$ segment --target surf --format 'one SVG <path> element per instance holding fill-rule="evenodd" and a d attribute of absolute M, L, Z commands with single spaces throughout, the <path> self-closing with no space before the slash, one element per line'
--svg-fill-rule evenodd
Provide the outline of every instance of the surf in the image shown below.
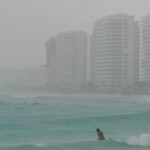
<path fill-rule="evenodd" d="M 129 145 L 133 145 L 140 146 L 149 147 L 150 145 L 150 134 L 146 133 L 144 133 L 138 136 L 132 136 L 126 139 L 125 142 Z"/>

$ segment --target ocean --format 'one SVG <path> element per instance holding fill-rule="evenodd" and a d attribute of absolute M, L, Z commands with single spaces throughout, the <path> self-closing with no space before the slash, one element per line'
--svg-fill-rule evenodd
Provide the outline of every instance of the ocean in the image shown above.
<path fill-rule="evenodd" d="M 0 150 L 99 150 L 97 149 L 106 150 L 150 150 L 150 98 L 146 97 L 130 96 L 72 96 L 34 96 L 2 95 L 0 98 Z M 105 140 L 99 142 L 96 132 L 96 128 L 100 128 L 103 132 L 105 136 Z"/>

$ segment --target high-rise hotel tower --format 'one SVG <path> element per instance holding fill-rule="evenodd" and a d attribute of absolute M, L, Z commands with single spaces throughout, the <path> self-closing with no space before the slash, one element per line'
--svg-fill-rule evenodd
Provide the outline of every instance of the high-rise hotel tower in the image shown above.
<path fill-rule="evenodd" d="M 64 33 L 60 33 L 55 37 L 51 37 L 47 43 L 46 44 L 47 54 L 46 52 L 47 59 L 46 59 L 48 71 L 49 82 L 52 87 L 54 84 L 64 89 L 75 89 L 87 81 L 87 33 L 83 31 L 69 31 Z"/>
<path fill-rule="evenodd" d="M 118 88 L 133 84 L 137 81 L 139 81 L 140 50 L 139 22 L 135 21 L 134 16 L 130 16 L 125 14 L 115 14 L 117 15 L 112 15 L 102 18 L 102 19 L 95 22 L 91 39 L 91 81 L 95 84 L 100 86 L 104 86 L 112 88 Z"/>
<path fill-rule="evenodd" d="M 73 88 L 73 89 L 78 87 L 84 83 L 87 79 L 87 33 L 83 31 L 70 31 L 63 33 L 59 33 L 57 37 L 57 52 L 56 56 L 57 60 L 57 72 L 58 82 L 61 86 L 63 88 L 69 88 L 69 89 Z"/>
<path fill-rule="evenodd" d="M 150 81 L 150 14 L 142 18 L 142 26 L 141 24 L 142 28 L 141 30 L 142 38 L 142 46 L 141 50 L 142 48 L 141 54 L 142 52 L 142 57 L 141 61 L 142 59 L 141 75 L 142 80 L 146 81 Z"/>
<path fill-rule="evenodd" d="M 48 85 L 51 85 L 53 87 L 57 85 L 56 70 L 56 61 L 57 45 L 57 37 L 50 37 L 48 41 L 46 43 L 46 63 L 47 73 Z"/>

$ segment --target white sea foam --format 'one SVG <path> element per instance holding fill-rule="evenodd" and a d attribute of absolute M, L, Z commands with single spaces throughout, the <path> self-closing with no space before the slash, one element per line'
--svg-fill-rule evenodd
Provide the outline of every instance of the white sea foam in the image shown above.
<path fill-rule="evenodd" d="M 33 146 L 40 147 L 46 147 L 47 145 L 43 143 L 35 143 L 37 144 L 32 144 Z"/>
<path fill-rule="evenodd" d="M 129 138 L 126 140 L 124 141 L 128 144 L 131 145 L 144 146 L 150 146 L 150 134 L 142 134 L 139 136 L 133 136 Z"/>

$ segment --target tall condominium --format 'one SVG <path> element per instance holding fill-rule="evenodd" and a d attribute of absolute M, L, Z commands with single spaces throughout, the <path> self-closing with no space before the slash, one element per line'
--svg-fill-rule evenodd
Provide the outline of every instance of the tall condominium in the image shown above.
<path fill-rule="evenodd" d="M 100 86 L 104 86 L 112 88 L 119 88 L 127 85 L 131 85 L 135 83 L 137 81 L 139 81 L 140 50 L 139 26 L 139 23 L 135 20 L 133 16 L 131 16 L 124 14 L 115 14 L 117 15 L 113 15 L 102 18 L 102 19 L 95 22 L 93 29 L 91 40 L 91 81 L 95 84 Z"/>
<path fill-rule="evenodd" d="M 150 81 L 150 14 L 148 15 L 144 17 L 143 16 L 142 23 L 142 32 L 141 30 L 142 36 L 142 46 L 141 50 L 142 48 L 141 54 L 142 52 L 142 63 L 141 67 L 142 66 L 141 70 L 142 72 L 141 71 L 142 78 L 141 76 L 142 80 L 149 81 Z"/>
<path fill-rule="evenodd" d="M 62 88 L 76 88 L 83 84 L 87 79 L 87 33 L 82 31 L 69 31 L 65 33 L 59 33 L 57 37 L 57 55 L 56 53 L 57 62 L 56 66 L 57 70 L 57 77 L 58 85 L 59 83 Z"/>
<path fill-rule="evenodd" d="M 47 70 L 48 84 L 53 86 L 57 84 L 56 81 L 56 61 L 57 45 L 57 37 L 50 37 L 48 41 L 46 43 L 46 66 Z"/>

